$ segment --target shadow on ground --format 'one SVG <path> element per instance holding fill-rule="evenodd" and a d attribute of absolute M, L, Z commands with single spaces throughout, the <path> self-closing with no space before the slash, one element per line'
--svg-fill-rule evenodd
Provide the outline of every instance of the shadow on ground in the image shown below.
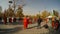
<path fill-rule="evenodd" d="M 20 27 L 15 27 L 17 28 L 7 29 L 0 29 L 0 34 L 11 34 L 15 32 L 21 31 L 23 29 Z"/>

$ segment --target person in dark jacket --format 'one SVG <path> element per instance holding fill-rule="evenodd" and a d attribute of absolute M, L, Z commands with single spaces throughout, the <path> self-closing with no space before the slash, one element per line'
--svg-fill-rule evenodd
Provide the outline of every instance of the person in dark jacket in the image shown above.
<path fill-rule="evenodd" d="M 40 16 L 37 20 L 38 24 L 38 29 L 41 25 L 42 19 Z"/>

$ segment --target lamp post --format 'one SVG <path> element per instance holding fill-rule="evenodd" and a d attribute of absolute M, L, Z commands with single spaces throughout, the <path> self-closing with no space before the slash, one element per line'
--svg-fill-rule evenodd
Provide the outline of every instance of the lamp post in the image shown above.
<path fill-rule="evenodd" d="M 40 15 L 40 10 L 39 12 L 39 17 Z"/>
<path fill-rule="evenodd" d="M 12 3 L 13 3 L 14 12 L 16 7 L 15 0 L 11 1 L 12 0 L 9 1 L 10 5 L 9 3 L 9 9 Z"/>
<path fill-rule="evenodd" d="M 16 1 L 20 1 L 18 0 L 14 0 L 12 1 L 10 0 L 9 3 L 10 3 L 9 8 L 13 2 L 13 7 L 15 13 L 16 6 L 17 8 Z M 25 4 L 20 4 L 21 8 L 23 8 L 21 7 L 27 5 Z M 21 0 L 22 3 L 24 3 L 23 0 Z"/>
<path fill-rule="evenodd" d="M 10 1 L 9 1 L 9 10 L 11 6 L 11 4 L 14 2 Z"/>
<path fill-rule="evenodd" d="M 16 4 L 15 0 L 13 0 L 14 4 L 13 2 L 14 11 L 15 13 Z"/>

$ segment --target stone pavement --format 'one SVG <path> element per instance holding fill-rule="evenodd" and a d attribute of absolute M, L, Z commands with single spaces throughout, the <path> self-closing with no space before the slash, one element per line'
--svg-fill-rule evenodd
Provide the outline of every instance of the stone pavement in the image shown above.
<path fill-rule="evenodd" d="M 50 31 L 49 30 L 44 28 L 40 29 L 34 28 L 30 28 L 32 29 L 21 30 L 23 31 L 16 32 L 13 34 L 46 34 Z"/>
<path fill-rule="evenodd" d="M 0 29 L 9 29 L 17 27 L 22 27 L 24 25 L 8 25 L 0 24 Z"/>
<path fill-rule="evenodd" d="M 37 23 L 33 24 L 29 24 L 28 29 L 24 29 L 18 32 L 12 33 L 15 34 L 49 34 L 50 31 L 49 30 L 44 28 L 44 27 L 40 29 L 37 29 L 36 25 L 37 27 Z M 41 25 L 42 27 L 45 23 L 43 24 L 44 23 L 40 23 L 43 25 Z M 49 25 L 49 24 L 48 23 L 48 25 Z"/>
<path fill-rule="evenodd" d="M 45 33 L 48 32 L 48 30 L 43 28 L 42 29 L 37 29 L 36 25 L 37 26 L 37 23 L 34 24 L 30 24 L 28 25 L 28 29 L 25 30 L 23 30 L 23 25 L 4 25 L 3 24 L 2 25 L 0 24 L 0 30 L 3 30 L 2 32 L 3 34 L 29 34 L 30 33 L 30 34 L 40 34 L 40 33 L 42 34 L 45 31 Z M 19 31 L 17 31 L 16 27 L 21 27 L 22 29 L 18 28 Z M 5 33 L 4 30 L 5 30 Z M 44 30 L 47 30 L 47 31 Z M 1 31 L 0 32 L 1 33 Z M 14 32 L 14 31 L 16 31 Z M 13 32 L 12 31 L 13 31 Z"/>
<path fill-rule="evenodd" d="M 53 34 L 51 33 L 51 30 L 49 30 L 49 28 L 48 29 L 45 29 L 44 27 L 40 28 L 40 29 L 37 29 L 36 25 L 37 26 L 37 23 L 31 24 L 28 25 L 28 29 L 23 29 L 23 25 L 0 25 L 0 27 L 1 29 L 6 29 L 6 28 L 11 30 L 11 28 L 14 28 L 14 29 L 12 29 L 12 31 L 10 31 L 8 30 L 9 32 L 6 32 L 7 34 Z M 47 24 L 43 22 L 41 24 L 42 27 L 44 24 Z M 48 26 L 51 26 L 51 24 L 48 23 Z M 19 28 L 16 28 L 16 27 L 19 27 Z M 22 27 L 20 28 L 20 27 Z M 22 29 L 21 28 L 22 28 Z M 51 29 L 51 28 L 50 29 Z M 5 33 L 4 34 L 5 34 Z"/>

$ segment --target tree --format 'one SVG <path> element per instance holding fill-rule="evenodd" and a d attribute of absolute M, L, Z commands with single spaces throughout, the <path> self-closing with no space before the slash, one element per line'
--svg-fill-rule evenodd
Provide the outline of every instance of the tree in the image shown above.
<path fill-rule="evenodd" d="M 37 18 L 41 16 L 42 15 L 38 14 L 36 16 Z"/>
<path fill-rule="evenodd" d="M 42 17 L 45 18 L 51 14 L 47 11 L 45 9 L 41 14 Z"/>
<path fill-rule="evenodd" d="M 2 17 L 2 13 L 0 11 L 0 17 Z"/>
<path fill-rule="evenodd" d="M 8 13 L 7 10 L 4 10 L 4 14 L 7 18 L 8 17 Z"/>
<path fill-rule="evenodd" d="M 6 13 L 8 13 L 8 17 L 14 17 L 14 10 L 12 8 L 8 8 Z"/>
<path fill-rule="evenodd" d="M 0 17 L 2 17 L 2 7 L 0 5 Z"/>
<path fill-rule="evenodd" d="M 53 14 L 58 17 L 59 15 L 58 11 L 54 10 L 53 9 Z"/>
<path fill-rule="evenodd" d="M 2 7 L 0 5 L 0 13 L 2 11 Z"/>
<path fill-rule="evenodd" d="M 24 16 L 22 12 L 23 12 L 22 8 L 20 7 L 18 7 L 16 14 L 17 17 L 23 17 Z"/>

